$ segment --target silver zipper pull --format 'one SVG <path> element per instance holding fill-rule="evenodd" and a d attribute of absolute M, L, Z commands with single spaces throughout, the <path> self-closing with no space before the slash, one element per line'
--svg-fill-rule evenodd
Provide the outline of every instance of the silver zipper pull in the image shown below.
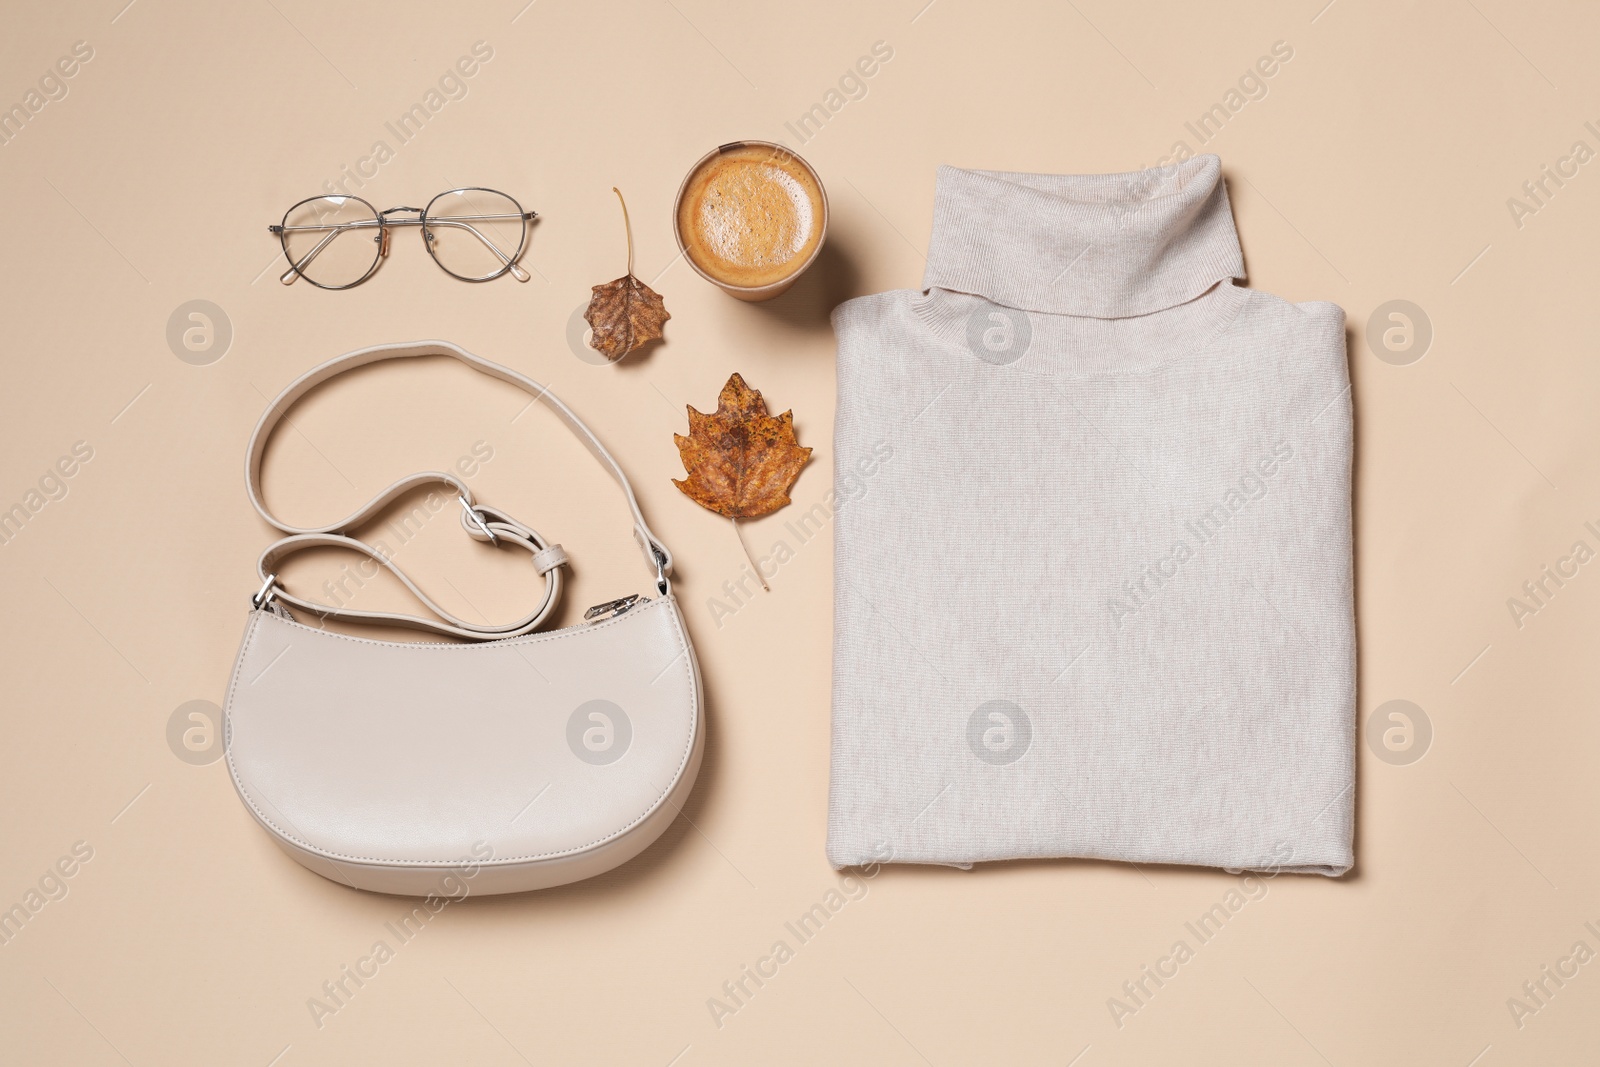
<path fill-rule="evenodd" d="M 648 597 L 638 594 L 632 594 L 621 598 L 593 606 L 586 610 L 583 617 L 585 622 L 590 623 L 616 617 L 641 604 L 649 601 Z"/>

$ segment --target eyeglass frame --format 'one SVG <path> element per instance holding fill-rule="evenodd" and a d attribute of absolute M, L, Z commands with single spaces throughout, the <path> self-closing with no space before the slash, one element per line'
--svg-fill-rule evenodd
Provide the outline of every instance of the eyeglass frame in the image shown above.
<path fill-rule="evenodd" d="M 268 231 L 277 236 L 290 267 L 278 280 L 288 286 L 299 278 L 316 287 L 332 291 L 348 289 L 363 283 L 375 273 L 389 252 L 389 227 L 423 226 L 424 247 L 439 268 L 454 278 L 473 283 L 491 281 L 510 273 L 519 281 L 526 282 L 532 277 L 517 264 L 526 247 L 530 222 L 538 217 L 537 211 L 524 211 L 519 201 L 502 191 L 485 187 L 461 187 L 443 191 L 432 198 L 424 208 L 400 206 L 380 211 L 363 198 L 345 193 L 341 199 L 353 200 L 365 206 L 375 217 L 347 223 L 313 226 L 288 226 L 289 216 L 301 206 L 320 200 L 333 199 L 329 194 L 303 199 L 286 210 L 281 224 L 267 226 Z M 380 232 L 373 239 L 380 245 L 372 263 L 361 277 L 343 285 L 326 285 L 310 277 L 302 269 L 335 238 L 346 231 L 374 227 Z M 454 272 L 440 261 L 427 229 L 429 225 L 467 229 L 502 260 L 502 268 L 484 277 L 468 277 Z M 428 211 L 443 197 L 468 192 L 485 192 L 504 197 L 517 207 L 517 213 L 467 216 L 462 219 L 430 218 Z M 468 222 L 517 218 L 522 222 L 518 248 L 509 256 Z M 287 233 L 323 230 L 331 231 L 296 263 L 287 246 Z M 416 212 L 416 218 L 390 218 L 394 212 Z"/>

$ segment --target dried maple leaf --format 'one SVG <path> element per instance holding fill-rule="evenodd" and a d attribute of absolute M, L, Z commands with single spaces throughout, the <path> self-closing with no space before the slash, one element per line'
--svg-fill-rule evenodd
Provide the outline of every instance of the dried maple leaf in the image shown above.
<path fill-rule="evenodd" d="M 760 392 L 749 388 L 739 373 L 733 373 L 719 395 L 716 413 L 707 415 L 687 406 L 690 435 L 674 435 L 687 476 L 673 484 L 702 507 L 733 519 L 754 518 L 769 514 L 791 502 L 788 493 L 813 450 L 797 444 L 791 410 L 776 417 L 770 416 Z"/>
<path fill-rule="evenodd" d="M 623 211 L 628 240 L 628 271 L 624 276 L 592 288 L 593 295 L 584 316 L 592 331 L 590 346 L 614 362 L 647 342 L 662 338 L 662 326 L 670 317 L 659 294 L 633 275 L 631 232 L 624 201 Z M 621 193 L 614 187 L 614 191 L 622 201 Z"/>

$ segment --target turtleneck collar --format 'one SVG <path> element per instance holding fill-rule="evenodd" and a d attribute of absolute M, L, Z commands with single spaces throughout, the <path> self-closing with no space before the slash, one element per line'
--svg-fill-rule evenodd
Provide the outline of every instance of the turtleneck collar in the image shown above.
<path fill-rule="evenodd" d="M 976 295 L 1001 305 L 1034 312 L 1102 318 L 1141 316 L 1193 300 L 1223 280 L 1244 278 L 1242 255 L 1217 155 L 1202 155 L 1170 168 L 1104 175 L 1060 176 L 939 168 L 933 227 L 923 286 Z"/>

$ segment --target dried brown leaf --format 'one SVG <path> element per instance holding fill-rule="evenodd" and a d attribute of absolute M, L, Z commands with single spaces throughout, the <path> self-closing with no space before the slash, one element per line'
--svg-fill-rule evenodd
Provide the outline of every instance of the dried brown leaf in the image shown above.
<path fill-rule="evenodd" d="M 648 342 L 663 337 L 662 327 L 670 317 L 659 294 L 630 273 L 603 285 L 596 285 L 584 316 L 592 330 L 591 347 L 613 361 Z"/>
<path fill-rule="evenodd" d="M 687 407 L 691 434 L 674 436 L 688 477 L 673 483 L 686 495 L 706 509 L 734 519 L 753 518 L 772 513 L 790 502 L 788 493 L 813 450 L 797 444 L 791 410 L 776 417 L 770 416 L 760 392 L 750 389 L 738 372 L 730 377 L 719 395 L 716 413 L 707 415 Z"/>

